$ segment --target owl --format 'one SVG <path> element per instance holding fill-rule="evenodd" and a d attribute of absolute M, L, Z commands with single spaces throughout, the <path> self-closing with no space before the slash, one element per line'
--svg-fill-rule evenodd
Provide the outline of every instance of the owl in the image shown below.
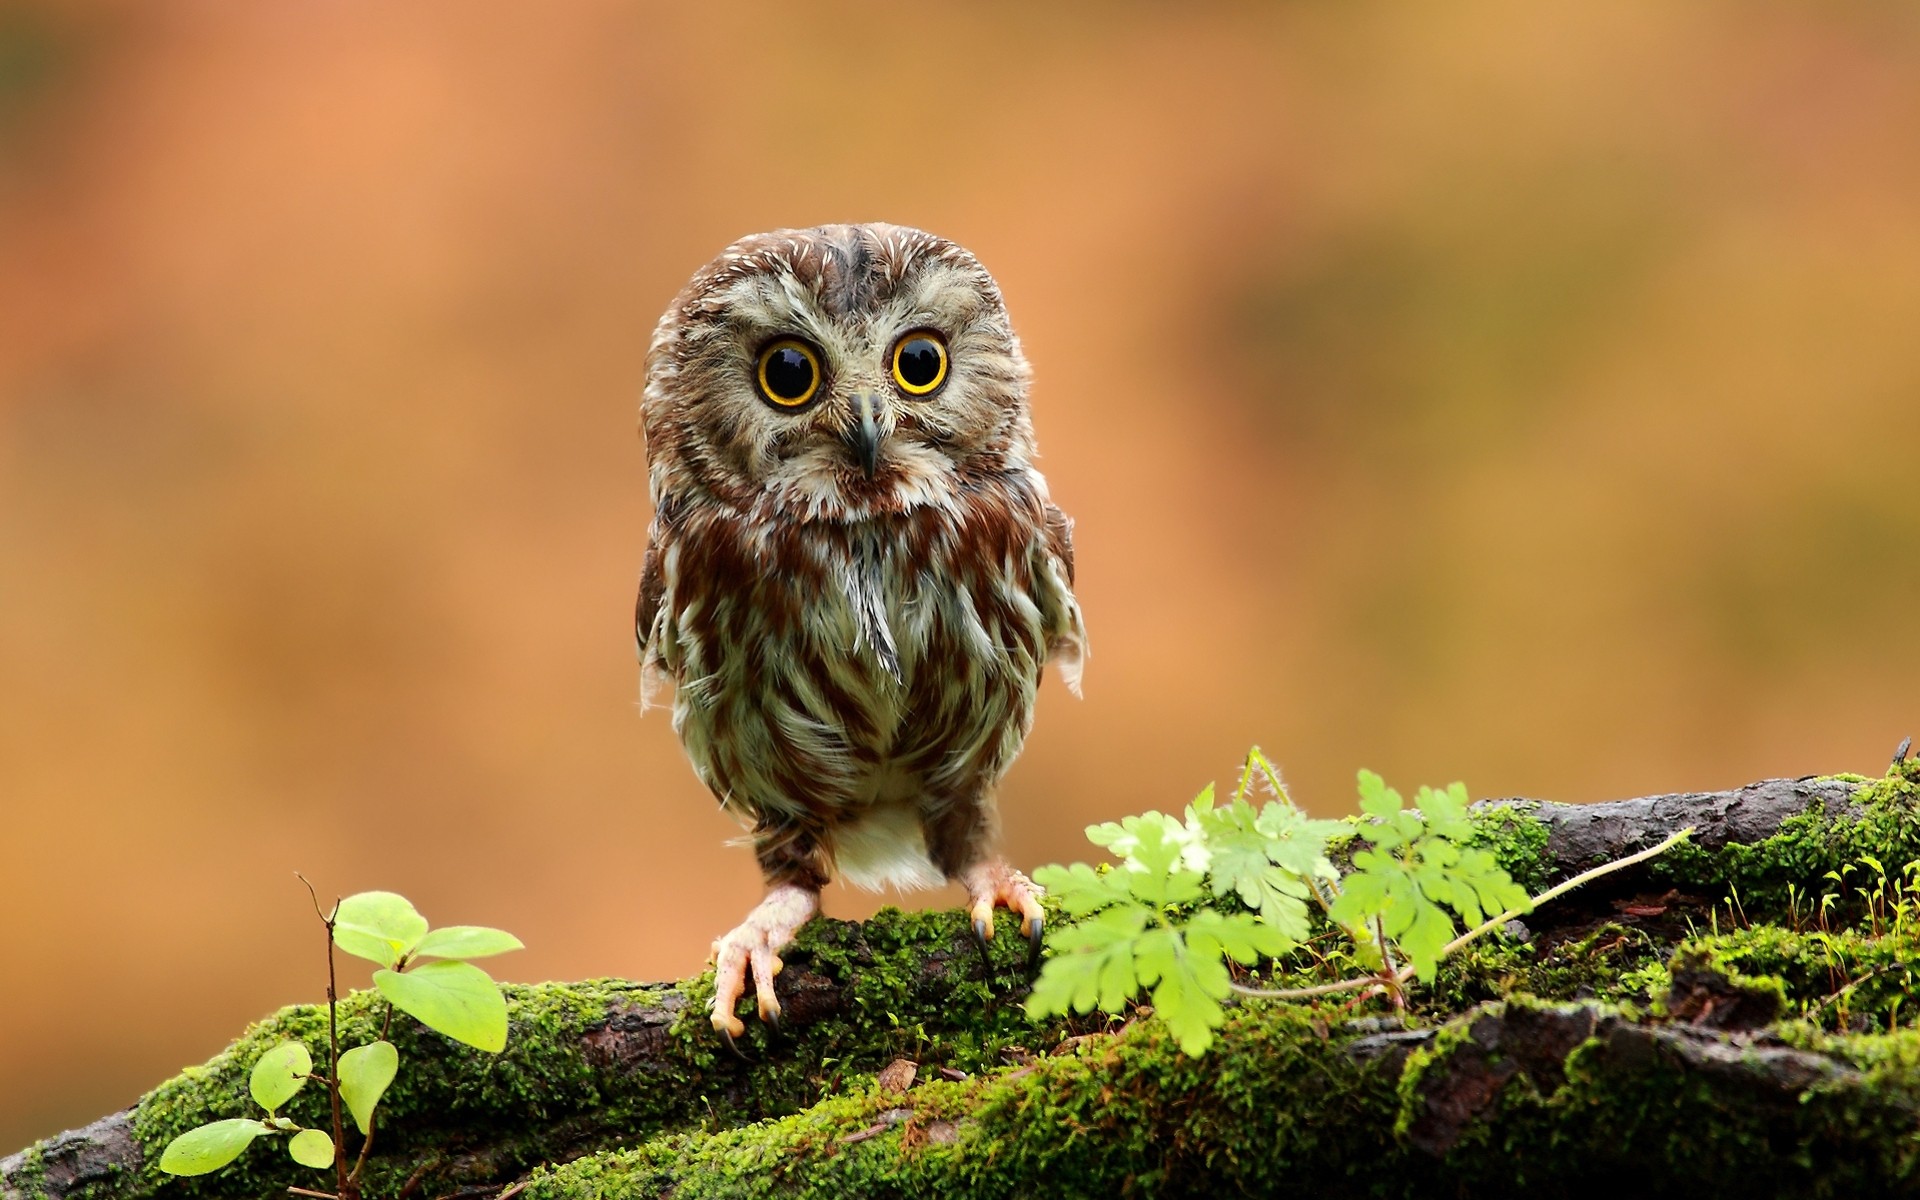
<path fill-rule="evenodd" d="M 1028 736 L 1043 665 L 1054 662 L 1075 694 L 1088 645 L 1074 587 L 1073 523 L 1050 501 L 1028 412 L 1028 369 L 995 281 L 965 248 L 911 228 L 867 223 L 778 231 L 741 239 L 696 273 L 663 315 L 650 345 L 642 412 L 654 509 L 635 613 L 644 705 L 660 681 L 673 684 L 672 723 L 700 780 L 747 828 L 767 892 L 742 923 L 716 941 L 712 1023 L 729 1042 L 745 1030 L 734 1009 L 751 978 L 761 1020 L 777 1026 L 780 951 L 818 910 L 820 889 L 835 876 L 868 888 L 964 885 L 976 936 L 991 938 L 995 905 L 1013 909 L 1036 947 L 1043 921 L 1037 888 L 998 855 L 995 790 Z"/>

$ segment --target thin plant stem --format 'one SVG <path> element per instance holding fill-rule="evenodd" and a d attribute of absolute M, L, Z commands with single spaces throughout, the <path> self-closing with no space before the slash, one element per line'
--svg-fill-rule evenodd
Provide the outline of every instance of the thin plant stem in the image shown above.
<path fill-rule="evenodd" d="M 1595 879 L 1660 855 L 1692 834 L 1690 827 L 1671 836 L 1655 846 L 1584 872 L 1531 898 L 1526 906 L 1509 910 L 1488 920 L 1445 945 L 1436 956 L 1442 959 L 1480 937 L 1544 903 Z M 1260 989 L 1229 983 L 1234 993 L 1252 998 L 1288 1000 L 1303 999 L 1361 989 L 1373 985 L 1384 986 L 1392 995 L 1414 977 L 1412 965 L 1394 970 L 1383 937 L 1381 942 L 1385 966 L 1382 972 L 1333 983 L 1293 989 Z"/>
<path fill-rule="evenodd" d="M 367 1161 L 374 1138 L 375 1130 L 375 1119 L 373 1114 L 369 1114 L 367 1128 L 357 1159 L 348 1177 L 349 1182 L 357 1186 L 358 1180 Z"/>
<path fill-rule="evenodd" d="M 1690 836 L 1694 828 L 1688 827 L 1674 834 L 1655 846 L 1626 857 L 1609 862 L 1578 875 L 1531 898 L 1525 906 L 1509 910 L 1489 919 L 1474 929 L 1456 938 L 1442 947 L 1437 957 L 1444 958 L 1487 933 L 1557 897 L 1595 879 L 1658 856 Z M 1413 969 L 1409 967 L 1399 973 L 1398 980 L 1403 983 L 1413 975 Z"/>
<path fill-rule="evenodd" d="M 339 903 L 337 899 L 332 912 L 322 912 L 314 886 L 297 871 L 296 876 L 307 888 L 326 932 L 328 977 L 327 995 L 330 1069 L 327 1084 L 330 1097 L 335 1165 L 338 1195 L 328 1200 L 353 1200 L 357 1195 L 358 1166 L 350 1174 L 346 1162 L 341 1094 L 338 1083 L 339 1073 L 339 1053 L 337 1023 L 337 981 L 333 936 Z M 308 1195 L 327 1196 L 323 1193 L 304 1192 Z M 366 1146 L 360 1158 L 364 1163 Z M 289 1191 L 301 1192 L 296 1188 Z"/>
<path fill-rule="evenodd" d="M 356 1185 L 368 1158 L 375 1133 L 376 1120 L 373 1114 L 369 1114 L 367 1128 L 361 1148 L 348 1180 Z M 379 1040 L 387 1040 L 394 1013 L 394 1006 L 389 1002 L 386 1006 L 385 1015 Z"/>
<path fill-rule="evenodd" d="M 1322 881 L 1308 875 L 1307 881 L 1315 899 L 1325 913 L 1330 917 L 1332 909 L 1332 902 L 1329 898 L 1328 893 L 1333 885 L 1329 884 L 1323 888 Z"/>
<path fill-rule="evenodd" d="M 1356 990 L 1381 983 L 1377 976 L 1370 975 L 1334 983 L 1291 989 L 1260 989 L 1232 983 L 1231 988 L 1236 994 L 1254 998 L 1287 1000 L 1310 998 Z"/>
<path fill-rule="evenodd" d="M 340 1200 L 335 1194 L 297 1187 L 290 1186 L 286 1189 L 289 1194 L 318 1198 L 318 1200 Z"/>
<path fill-rule="evenodd" d="M 1911 966 L 1906 962 L 1893 962 L 1871 970 L 1850 981 L 1809 1010 L 1809 1015 L 1817 1015 L 1841 1000 L 1860 985 L 1878 977 Z"/>
<path fill-rule="evenodd" d="M 408 1200 L 417 1191 L 428 1172 L 438 1162 L 438 1158 L 430 1158 L 417 1165 L 396 1194 L 395 1200 Z"/>

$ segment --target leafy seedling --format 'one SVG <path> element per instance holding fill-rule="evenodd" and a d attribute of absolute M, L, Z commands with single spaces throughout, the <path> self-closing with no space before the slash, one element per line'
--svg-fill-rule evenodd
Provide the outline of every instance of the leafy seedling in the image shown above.
<path fill-rule="evenodd" d="M 310 1168 L 335 1170 L 336 1191 L 291 1190 L 323 1200 L 362 1200 L 361 1175 L 374 1139 L 376 1108 L 398 1075 L 399 1052 L 388 1038 L 396 1010 L 447 1037 L 494 1054 L 503 1049 L 509 1032 L 505 998 L 492 978 L 468 960 L 521 949 L 521 941 L 505 931 L 478 926 L 431 927 L 408 900 L 393 892 L 359 893 L 336 902 L 331 914 L 318 912 L 328 931 L 328 1075 L 316 1077 L 310 1048 L 297 1041 L 280 1042 L 258 1057 L 249 1076 L 249 1093 L 266 1117 L 225 1119 L 202 1125 L 171 1140 L 158 1163 L 163 1172 L 184 1176 L 208 1174 L 234 1162 L 258 1137 L 288 1135 L 287 1150 L 293 1161 Z M 337 990 L 333 949 L 375 962 L 374 985 L 387 1004 L 380 1039 L 341 1052 L 337 1032 Z M 313 1078 L 322 1078 L 330 1093 L 333 1130 L 306 1128 L 278 1112 Z M 342 1105 L 362 1137 L 357 1156 L 349 1163 Z"/>

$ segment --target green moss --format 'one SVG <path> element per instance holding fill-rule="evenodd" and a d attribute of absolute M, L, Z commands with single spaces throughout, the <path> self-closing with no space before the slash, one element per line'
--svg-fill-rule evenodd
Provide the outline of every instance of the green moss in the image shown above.
<path fill-rule="evenodd" d="M 1721 894 L 1736 891 L 1749 914 L 1784 915 L 1790 910 L 1789 884 L 1804 894 L 1820 887 L 1824 876 L 1868 854 L 1888 863 L 1905 863 L 1920 859 L 1920 760 L 1907 760 L 1881 779 L 1867 782 L 1853 795 L 1853 812 L 1830 816 L 1815 806 L 1784 821 L 1775 835 L 1752 844 L 1732 844 L 1710 850 L 1693 843 L 1679 845 L 1649 865 L 1655 879 L 1678 887 Z"/>
<path fill-rule="evenodd" d="M 1812 1196 L 1875 1194 L 1916 1176 L 1910 1105 L 1920 1080 L 1920 1043 L 1793 1095 L 1792 1104 L 1756 1103 L 1752 1080 L 1686 1068 L 1655 1053 L 1623 1054 L 1609 1029 L 1625 1028 L 1603 1008 L 1584 1018 L 1599 1036 L 1574 1035 L 1546 1048 L 1487 1042 L 1476 1022 L 1458 1022 L 1401 1065 L 1390 1055 L 1357 1056 L 1353 1037 L 1328 1036 L 1323 1021 L 1336 1010 L 1274 1005 L 1245 1009 L 1230 1020 L 1213 1055 L 1189 1060 L 1150 1022 L 989 1078 L 923 1085 L 902 1096 L 860 1088 L 793 1115 L 702 1136 L 685 1132 L 541 1171 L 528 1189 L 528 1200 L 601 1200 L 754 1198 L 1275 1195 L 1310 1189 L 1322 1197 L 1563 1194 L 1570 1179 L 1602 1178 L 1624 1192 L 1724 1194 L 1734 1188 Z M 1484 1011 L 1514 1027 L 1514 1013 L 1535 1013 L 1549 1026 L 1566 1013 L 1519 997 Z M 1433 1096 L 1452 1127 L 1418 1129 Z"/>
<path fill-rule="evenodd" d="M 44 1200 L 46 1193 L 46 1174 L 44 1152 L 42 1145 L 37 1144 L 24 1151 L 22 1165 L 9 1182 L 19 1193 L 22 1200 Z"/>
<path fill-rule="evenodd" d="M 1414 992 L 1410 998 L 1415 1014 L 1429 1020 L 1443 1020 L 1475 1005 L 1516 995 L 1528 995 L 1556 1000 L 1595 1000 L 1643 1005 L 1649 1001 L 1650 970 L 1659 971 L 1670 949 L 1646 931 L 1607 922 L 1576 938 L 1541 944 L 1515 942 L 1494 934 L 1444 960 L 1433 983 Z"/>
<path fill-rule="evenodd" d="M 1550 832 L 1547 826 L 1532 815 L 1539 806 L 1531 802 L 1515 802 L 1488 806 L 1473 810 L 1475 833 L 1472 844 L 1491 850 L 1501 867 L 1531 895 L 1543 890 L 1552 883 L 1553 865 L 1546 852 Z"/>
<path fill-rule="evenodd" d="M 1546 1039 L 1515 1037 L 1514 1016 L 1532 1011 L 1552 1023 L 1555 1011 L 1518 996 L 1494 1011 L 1507 1020 L 1501 1037 L 1486 1039 L 1478 1022 L 1458 1022 L 1411 1059 L 1400 1089 L 1402 1106 L 1396 1125 L 1401 1135 L 1434 1138 L 1436 1120 L 1448 1137 L 1430 1178 L 1448 1180 L 1448 1194 L 1497 1195 L 1563 1194 L 1571 1179 L 1604 1179 L 1609 1193 L 1669 1195 L 1742 1193 L 1815 1197 L 1878 1194 L 1920 1175 L 1911 1123 L 1920 1054 L 1891 1058 L 1881 1069 L 1858 1076 L 1837 1068 L 1810 1086 L 1800 1063 L 1738 1071 L 1688 1066 L 1685 1054 L 1663 1047 L 1657 1032 L 1596 1010 L 1592 1031 L 1566 1051 Z M 1841 1042 L 1829 1038 L 1823 1052 L 1846 1059 Z"/>
<path fill-rule="evenodd" d="M 403 1069 L 383 1103 L 379 1153 L 368 1163 L 374 1190 L 397 1190 L 419 1147 L 442 1144 L 448 1127 L 492 1122 L 521 1124 L 531 1132 L 595 1106 L 636 1121 L 647 1106 L 644 1098 L 613 1086 L 591 1066 L 582 1050 L 585 1033 L 612 1011 L 662 1003 L 669 991 L 613 981 L 593 981 L 567 985 L 507 986 L 511 1022 L 508 1049 L 496 1057 L 449 1041 L 400 1016 L 389 1034 L 400 1051 Z M 134 1133 L 152 1161 L 170 1138 L 206 1121 L 258 1113 L 247 1093 L 247 1076 L 260 1054 L 283 1039 L 304 1042 L 318 1065 L 327 1062 L 327 1014 L 323 1005 L 292 1006 L 250 1028 L 239 1040 L 205 1066 L 190 1068 L 143 1099 L 135 1112 Z M 179 1184 L 190 1194 L 264 1193 L 294 1184 L 312 1186 L 326 1175 L 293 1165 L 277 1139 L 256 1144 L 235 1166 L 215 1176 Z M 371 992 L 346 996 L 339 1008 L 341 1047 L 364 1044 L 378 1037 L 387 1006 Z M 323 1088 L 309 1086 L 283 1109 L 283 1114 L 307 1127 L 330 1128 Z M 153 1185 L 165 1179 L 149 1164 Z"/>
<path fill-rule="evenodd" d="M 1155 1024 L 1135 1024 L 1120 1036 L 1088 1038 L 1063 1054 L 973 1080 L 924 1084 L 904 1097 L 865 1091 L 829 1100 L 796 1115 L 703 1137 L 682 1134 L 542 1172 L 528 1191 L 529 1200 L 617 1200 L 669 1194 L 683 1200 L 699 1197 L 1000 1196 L 1114 1196 L 1140 1194 L 1271 1194 L 1288 1183 L 1357 1163 L 1392 1101 L 1392 1070 L 1354 1064 L 1335 1043 L 1317 1035 L 1307 1011 L 1278 1009 L 1231 1020 L 1214 1055 L 1186 1059 Z M 1289 1101 L 1311 1093 L 1311 1109 Z"/>
<path fill-rule="evenodd" d="M 817 1008 L 776 1039 L 755 1020 L 743 1047 L 751 1063 L 727 1055 L 705 1015 L 713 984 L 709 973 L 680 988 L 610 981 L 506 987 L 510 1016 L 508 1048 L 498 1057 L 457 1045 L 400 1016 L 390 1034 L 402 1056 L 400 1076 L 385 1100 L 366 1185 L 373 1195 L 392 1195 L 418 1162 L 437 1161 L 429 1182 L 439 1190 L 521 1174 L 542 1162 L 621 1145 L 674 1129 L 722 1127 L 801 1110 L 900 1055 L 973 1073 L 1003 1065 L 1010 1048 L 1053 1043 L 1065 1026 L 1036 1026 L 1021 1012 L 1013 984 L 1024 978 L 1025 945 L 1004 913 L 993 946 L 994 973 L 989 978 L 961 914 L 886 911 L 863 924 L 825 920 L 811 923 L 784 956 L 790 971 L 811 981 L 789 1009 Z M 151 1165 L 169 1139 L 204 1122 L 253 1112 L 246 1079 L 257 1056 L 282 1039 L 300 1040 L 322 1064 L 328 1047 L 324 1006 L 296 1006 L 255 1025 L 220 1056 L 169 1081 L 140 1102 L 134 1128 L 150 1162 L 134 1194 L 167 1185 L 189 1195 L 262 1195 L 323 1181 L 326 1175 L 293 1165 L 277 1140 L 258 1143 L 234 1166 L 200 1180 L 170 1181 Z M 387 1007 L 372 993 L 354 993 L 338 1009 L 342 1048 L 377 1038 Z M 647 1026 L 656 1051 L 637 1064 L 595 1055 L 592 1042 L 611 1021 Z M 328 1128 L 323 1089 L 309 1086 L 282 1111 L 304 1126 Z"/>
<path fill-rule="evenodd" d="M 1889 1028 L 1918 1015 L 1912 1002 L 1913 964 L 1920 955 L 1920 941 L 1910 929 L 1876 935 L 1865 929 L 1797 930 L 1764 924 L 1688 939 L 1676 949 L 1675 958 L 1702 962 L 1738 981 L 1772 981 L 1781 989 L 1785 1011 L 1821 1027 L 1838 1030 L 1854 1028 Z"/>

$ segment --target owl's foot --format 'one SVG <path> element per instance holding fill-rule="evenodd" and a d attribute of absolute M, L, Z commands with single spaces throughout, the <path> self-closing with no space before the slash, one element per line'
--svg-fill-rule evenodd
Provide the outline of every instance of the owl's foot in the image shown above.
<path fill-rule="evenodd" d="M 961 881 L 968 891 L 973 930 L 983 949 L 994 933 L 993 910 L 997 907 L 1005 907 L 1021 916 L 1021 933 L 1029 939 L 1029 964 L 1038 959 L 1044 927 L 1044 911 L 1038 900 L 1044 891 L 1020 873 L 997 859 L 968 868 L 961 874 Z"/>
<path fill-rule="evenodd" d="M 712 1025 L 730 1044 L 746 1030 L 734 1011 L 750 973 L 755 989 L 760 1020 L 778 1030 L 782 1014 L 774 989 L 774 978 L 784 967 L 778 953 L 819 910 L 819 892 L 792 884 L 782 884 L 772 888 L 739 926 L 714 942 L 715 992 L 711 1010 Z"/>

